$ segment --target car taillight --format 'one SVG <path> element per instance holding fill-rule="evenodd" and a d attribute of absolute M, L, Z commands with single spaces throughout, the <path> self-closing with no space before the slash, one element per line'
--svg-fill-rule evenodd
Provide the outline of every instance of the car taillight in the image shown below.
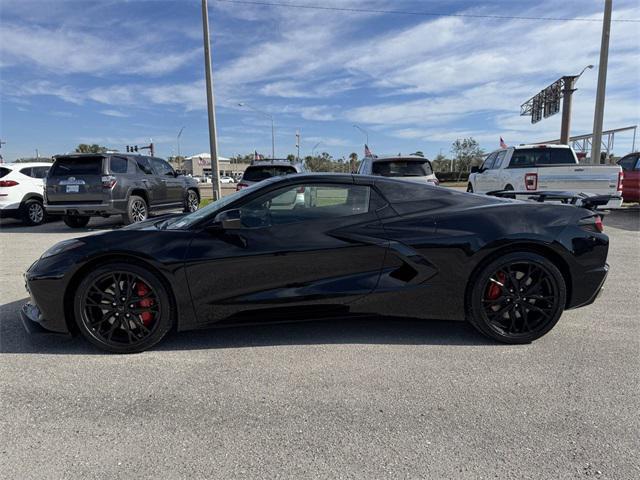
<path fill-rule="evenodd" d="M 537 190 L 538 177 L 537 173 L 529 173 L 525 174 L 525 186 L 527 191 L 533 191 Z"/>
<path fill-rule="evenodd" d="M 112 188 L 116 185 L 117 181 L 116 177 L 112 176 L 108 175 L 110 176 L 102 176 L 101 179 L 102 183 L 102 187 L 106 189 L 110 189 Z"/>
<path fill-rule="evenodd" d="M 249 185 L 243 183 L 239 183 L 236 188 L 236 191 L 238 191 L 249 186 Z"/>
<path fill-rule="evenodd" d="M 11 180 L 0 180 L 0 187 L 10 187 L 19 185 L 19 183 L 15 181 Z"/>
<path fill-rule="evenodd" d="M 622 192 L 623 188 L 624 172 L 622 171 L 621 170 L 618 174 L 617 190 L 618 192 Z"/>
<path fill-rule="evenodd" d="M 604 233 L 604 226 L 602 221 L 602 217 L 598 215 L 595 215 L 590 217 L 584 218 L 579 222 L 580 227 L 584 230 L 591 232 Z"/>

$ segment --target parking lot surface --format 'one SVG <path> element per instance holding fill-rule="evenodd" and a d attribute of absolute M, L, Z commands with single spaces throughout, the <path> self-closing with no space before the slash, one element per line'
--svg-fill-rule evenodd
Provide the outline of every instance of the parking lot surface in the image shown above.
<path fill-rule="evenodd" d="M 116 220 L 92 220 L 91 230 L 72 231 L 60 221 L 29 229 L 9 220 L 0 223 L 0 249 L 2 256 L 0 303 L 0 476 L 4 478 L 582 478 L 639 478 L 640 342 L 639 317 L 640 226 L 638 209 L 608 215 L 604 222 L 611 239 L 610 274 L 601 297 L 590 307 L 566 312 L 554 330 L 530 346 L 505 346 L 485 339 L 465 323 L 379 319 L 238 328 L 171 334 L 161 345 L 146 353 L 124 356 L 101 353 L 80 338 L 30 337 L 23 329 L 16 312 L 26 299 L 21 273 L 54 242 L 118 225 Z"/>

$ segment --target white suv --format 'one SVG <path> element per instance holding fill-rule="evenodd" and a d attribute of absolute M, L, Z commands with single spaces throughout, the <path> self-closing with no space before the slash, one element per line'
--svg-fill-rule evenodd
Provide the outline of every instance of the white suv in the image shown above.
<path fill-rule="evenodd" d="M 400 156 L 396 157 L 365 157 L 361 163 L 357 173 L 364 175 L 373 175 L 389 177 L 393 177 L 402 180 L 433 185 L 439 185 L 439 182 L 434 173 L 431 163 L 428 159 L 417 156 Z"/>
<path fill-rule="evenodd" d="M 51 166 L 51 163 L 35 162 L 27 163 L 0 164 L 0 218 L 15 218 L 20 219 L 28 225 L 39 225 L 45 222 L 46 214 L 43 205 L 43 198 L 44 180 Z"/>

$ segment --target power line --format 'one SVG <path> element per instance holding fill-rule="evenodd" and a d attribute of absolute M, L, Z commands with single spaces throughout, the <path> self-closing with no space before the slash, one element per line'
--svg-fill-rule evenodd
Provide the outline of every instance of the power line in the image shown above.
<path fill-rule="evenodd" d="M 314 10 L 346 12 L 357 13 L 390 14 L 416 16 L 445 17 L 455 17 L 506 20 L 552 21 L 567 22 L 602 22 L 601 18 L 572 18 L 550 17 L 517 16 L 481 14 L 463 14 L 413 11 L 389 10 L 345 7 L 333 7 L 317 5 L 309 5 L 290 3 L 255 0 L 215 0 L 213 1 L 235 4 L 261 6 L 283 7 Z M 640 19 L 611 19 L 612 22 L 640 23 Z"/>

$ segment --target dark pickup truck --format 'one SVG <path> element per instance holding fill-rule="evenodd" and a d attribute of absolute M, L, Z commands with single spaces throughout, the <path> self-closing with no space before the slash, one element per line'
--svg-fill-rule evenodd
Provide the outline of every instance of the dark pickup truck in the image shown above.
<path fill-rule="evenodd" d="M 125 224 L 143 221 L 153 212 L 182 209 L 186 212 L 193 212 L 199 208 L 200 194 L 197 181 L 192 178 L 177 174 L 167 162 L 159 158 L 145 156 L 110 153 L 106 154 L 74 154 L 57 156 L 45 180 L 44 206 L 48 215 L 63 215 L 65 223 L 72 228 L 78 228 L 86 226 L 91 216 L 100 216 L 121 215 Z"/>

